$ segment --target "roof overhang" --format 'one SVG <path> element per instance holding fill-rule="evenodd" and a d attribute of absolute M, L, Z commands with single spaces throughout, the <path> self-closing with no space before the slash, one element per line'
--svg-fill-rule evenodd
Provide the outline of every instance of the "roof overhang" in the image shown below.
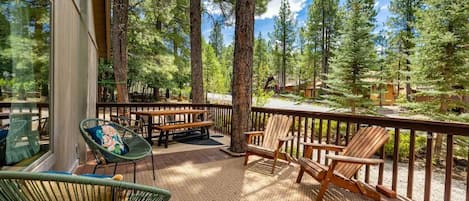
<path fill-rule="evenodd" d="M 109 60 L 111 55 L 111 44 L 110 33 L 111 25 L 110 4 L 110 0 L 93 0 L 93 8 L 95 32 L 96 42 L 98 46 L 98 54 L 99 58 L 104 58 Z"/>

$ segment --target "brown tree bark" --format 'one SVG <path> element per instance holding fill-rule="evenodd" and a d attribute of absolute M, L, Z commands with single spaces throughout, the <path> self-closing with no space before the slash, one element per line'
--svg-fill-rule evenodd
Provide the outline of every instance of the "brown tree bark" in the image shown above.
<path fill-rule="evenodd" d="M 321 43 L 322 61 L 321 65 L 322 69 L 322 89 L 325 89 L 327 85 L 326 86 L 327 74 L 327 63 L 326 44 L 325 39 L 326 41 L 326 32 L 325 13 L 324 0 L 321 1 L 322 7 L 322 16 L 321 33 L 322 31 L 321 38 Z"/>
<path fill-rule="evenodd" d="M 247 146 L 245 140 L 244 132 L 248 131 L 250 127 L 250 116 L 252 101 L 252 77 L 253 55 L 254 31 L 255 0 L 238 0 L 236 3 L 235 42 L 233 66 L 233 83 L 232 87 L 233 97 L 232 101 L 233 109 L 231 122 L 232 126 L 231 135 L 231 145 L 230 150 L 233 152 L 240 153 L 245 152 Z"/>
<path fill-rule="evenodd" d="M 203 75 L 202 61 L 201 38 L 201 0 L 190 0 L 190 32 L 191 54 L 191 75 L 192 97 L 192 103 L 204 103 Z"/>
<path fill-rule="evenodd" d="M 153 96 L 155 101 L 160 101 L 160 97 L 159 88 L 158 87 L 154 87 L 153 90 Z"/>
<path fill-rule="evenodd" d="M 287 38 L 286 27 L 283 28 L 282 43 L 282 74 L 281 80 L 282 78 L 282 84 L 280 89 L 280 93 L 284 93 L 286 85 L 286 68 L 287 54 L 286 50 L 287 52 L 286 45 L 287 47 L 286 41 L 287 43 L 286 38 Z"/>
<path fill-rule="evenodd" d="M 127 47 L 128 10 L 129 4 L 128 0 L 114 0 L 113 5 L 113 14 L 112 18 L 113 22 L 112 27 L 112 44 L 113 66 L 114 75 L 116 84 L 117 94 L 117 102 L 128 102 L 129 100 L 128 96 L 127 79 L 128 64 Z"/>

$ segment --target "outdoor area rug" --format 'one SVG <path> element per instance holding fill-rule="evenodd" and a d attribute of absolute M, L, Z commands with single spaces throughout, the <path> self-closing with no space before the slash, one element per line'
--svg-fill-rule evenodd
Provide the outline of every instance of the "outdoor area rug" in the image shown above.
<path fill-rule="evenodd" d="M 200 136 L 195 136 L 193 137 L 185 137 L 179 138 L 175 137 L 174 140 L 181 143 L 197 145 L 223 145 L 223 144 L 215 140 L 209 138 L 208 140 L 206 137 L 200 138 Z"/>

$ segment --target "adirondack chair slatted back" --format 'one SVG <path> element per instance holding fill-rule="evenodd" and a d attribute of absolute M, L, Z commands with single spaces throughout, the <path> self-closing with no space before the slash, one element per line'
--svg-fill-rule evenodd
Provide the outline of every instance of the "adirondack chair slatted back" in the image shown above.
<path fill-rule="evenodd" d="M 275 114 L 269 118 L 266 126 L 264 131 L 264 135 L 262 147 L 273 149 L 276 149 L 278 145 L 278 138 L 282 138 L 287 136 L 290 129 L 293 121 L 291 117 L 284 115 L 279 115 Z"/>
<path fill-rule="evenodd" d="M 348 145 L 344 150 L 341 155 L 348 156 L 364 158 L 370 158 L 385 144 L 389 137 L 387 131 L 382 127 L 368 127 L 366 128 L 362 128 L 357 132 Z M 350 178 L 361 168 L 362 164 L 338 163 L 335 170 L 347 178 Z"/>

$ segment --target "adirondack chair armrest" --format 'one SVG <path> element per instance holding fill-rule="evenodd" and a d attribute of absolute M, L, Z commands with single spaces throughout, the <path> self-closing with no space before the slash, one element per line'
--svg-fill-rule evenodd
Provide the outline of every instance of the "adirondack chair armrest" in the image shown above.
<path fill-rule="evenodd" d="M 295 136 L 291 135 L 293 136 L 289 136 L 282 138 L 280 138 L 277 140 L 285 142 L 288 141 L 295 139 Z"/>
<path fill-rule="evenodd" d="M 343 146 L 327 144 L 310 143 L 304 142 L 299 142 L 305 146 L 305 149 L 312 148 L 312 149 L 323 150 L 334 151 L 338 152 L 342 152 L 345 147 Z"/>
<path fill-rule="evenodd" d="M 326 158 L 330 159 L 334 161 L 340 162 L 357 164 L 372 165 L 378 165 L 385 162 L 381 159 L 367 158 L 362 158 L 354 157 L 339 155 L 332 155 L 328 154 L 330 155 L 326 155 Z"/>
<path fill-rule="evenodd" d="M 246 132 L 244 133 L 246 137 L 246 143 L 249 144 L 251 143 L 251 138 L 254 136 L 262 136 L 264 135 L 264 131 L 249 131 L 251 132 Z"/>
<path fill-rule="evenodd" d="M 255 136 L 263 135 L 264 133 L 264 131 L 251 131 L 243 133 L 248 137 Z"/>
<path fill-rule="evenodd" d="M 288 136 L 283 138 L 279 138 L 278 141 L 277 151 L 278 150 L 280 150 L 284 143 L 288 141 L 296 139 L 295 138 L 295 136 L 291 135 L 293 136 Z"/>

